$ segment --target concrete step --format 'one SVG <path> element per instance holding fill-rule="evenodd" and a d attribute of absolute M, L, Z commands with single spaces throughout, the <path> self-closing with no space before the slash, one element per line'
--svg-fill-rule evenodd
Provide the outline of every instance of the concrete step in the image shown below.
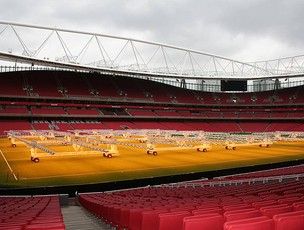
<path fill-rule="evenodd" d="M 104 223 L 99 219 L 88 212 L 83 208 L 80 206 L 62 206 L 61 209 L 62 209 L 62 213 L 65 226 L 66 226 L 66 230 L 80 230 L 78 229 L 87 230 L 110 230 L 111 228 Z"/>

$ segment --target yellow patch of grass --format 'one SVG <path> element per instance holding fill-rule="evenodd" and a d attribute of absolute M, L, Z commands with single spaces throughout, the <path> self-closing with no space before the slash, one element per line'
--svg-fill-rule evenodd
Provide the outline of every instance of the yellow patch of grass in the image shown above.
<path fill-rule="evenodd" d="M 188 150 L 169 150 L 159 151 L 157 156 L 148 155 L 145 149 L 140 149 L 119 145 L 118 149 L 122 156 L 109 159 L 102 156 L 102 153 L 97 153 L 89 149 L 84 148 L 83 151 L 73 154 L 74 149 L 70 146 L 47 146 L 57 153 L 53 156 L 39 151 L 37 152 L 41 155 L 39 163 L 35 163 L 30 160 L 30 148 L 23 145 L 19 145 L 15 148 L 11 148 L 9 139 L 0 139 L 0 149 L 3 153 L 18 180 L 16 182 L 2 156 L 0 156 L 0 185 L 5 186 L 13 185 L 16 186 L 28 186 L 82 184 L 105 182 L 170 175 L 194 172 L 201 172 L 246 166 L 286 161 L 298 159 L 304 159 L 304 142 L 278 142 L 267 148 L 261 148 L 257 146 L 250 146 L 238 147 L 235 151 L 231 150 L 225 150 L 224 146 L 212 146 L 212 150 L 207 152 L 197 152 L 196 149 Z M 130 143 L 139 144 L 135 140 Z M 98 146 L 104 148 L 107 146 Z"/>

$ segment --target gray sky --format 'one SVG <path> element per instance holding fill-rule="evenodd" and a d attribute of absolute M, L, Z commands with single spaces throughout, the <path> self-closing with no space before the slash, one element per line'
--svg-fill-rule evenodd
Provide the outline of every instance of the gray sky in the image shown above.
<path fill-rule="evenodd" d="M 0 20 L 9 21 L 78 30 L 121 36 L 169 44 L 219 55 L 244 61 L 262 60 L 304 54 L 304 0 L 298 0 L 59 0 L 0 0 Z"/>

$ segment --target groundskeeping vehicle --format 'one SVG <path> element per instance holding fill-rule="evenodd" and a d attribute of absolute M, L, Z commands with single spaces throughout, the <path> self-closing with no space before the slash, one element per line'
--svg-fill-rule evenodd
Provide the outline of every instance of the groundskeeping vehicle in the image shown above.
<path fill-rule="evenodd" d="M 193 146 L 191 145 L 174 146 L 170 147 L 157 147 L 153 144 L 148 144 L 147 147 L 147 154 L 151 154 L 155 156 L 157 155 L 159 151 L 166 151 L 183 150 L 192 150 L 194 149 L 198 151 L 199 152 L 206 152 L 212 149 L 211 145 L 208 143 L 204 143 L 202 144 Z"/>
<path fill-rule="evenodd" d="M 108 144 L 108 149 L 105 149 L 103 155 L 105 157 L 110 158 L 120 156 L 120 154 L 118 150 L 117 151 L 117 147 L 116 145 L 110 144 L 109 146 Z"/>
<path fill-rule="evenodd" d="M 225 149 L 230 150 L 236 150 L 237 147 L 246 146 L 253 146 L 266 147 L 266 148 L 270 147 L 273 143 L 272 141 L 268 140 L 262 140 L 264 141 L 256 142 L 249 142 L 239 143 L 231 141 L 226 141 L 225 145 Z"/>

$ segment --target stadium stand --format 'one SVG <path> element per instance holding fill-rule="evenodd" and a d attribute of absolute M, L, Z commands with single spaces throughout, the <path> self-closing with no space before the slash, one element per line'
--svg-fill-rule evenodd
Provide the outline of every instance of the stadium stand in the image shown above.
<path fill-rule="evenodd" d="M 119 122 L 115 121 L 103 121 L 103 124 L 109 129 L 117 130 L 132 129 L 138 129 L 138 127 L 134 124 L 132 122 L 124 121 Z"/>
<path fill-rule="evenodd" d="M 129 110 L 129 113 L 134 116 L 149 116 L 154 117 L 152 116 L 157 116 L 157 114 L 150 110 Z"/>
<path fill-rule="evenodd" d="M 48 122 L 42 121 L 34 121 L 33 123 L 32 121 L 32 126 L 33 126 L 35 130 L 51 130 L 52 128 L 52 127 Z"/>
<path fill-rule="evenodd" d="M 65 230 L 65 225 L 63 222 L 59 200 L 59 196 L 42 196 L 40 197 L 0 197 L 0 218 L 1 220 L 0 225 L 0 229 L 14 229 L 27 230 L 34 229 L 32 230 L 45 229 L 52 229 Z"/>
<path fill-rule="evenodd" d="M 167 127 L 165 128 L 171 130 L 175 130 L 186 131 L 191 130 L 191 128 L 187 123 L 177 122 L 160 122 L 160 123 L 163 127 Z"/>
<path fill-rule="evenodd" d="M 142 89 L 140 85 L 140 81 L 136 81 L 135 79 L 131 78 L 132 79 L 124 78 L 116 78 L 114 82 L 114 83 L 116 86 L 118 93 L 119 91 L 120 96 L 122 96 L 135 99 L 136 100 L 141 100 L 146 99 L 146 98 Z"/>
<path fill-rule="evenodd" d="M 26 96 L 29 89 L 26 88 L 26 86 L 24 86 L 24 83 L 22 77 L 22 73 L 20 74 L 21 73 L 9 72 L 11 73 L 1 74 L 0 75 L 0 82 L 1 80 L 0 89 L 0 95 L 13 96 L 11 95 L 20 96 Z"/>
<path fill-rule="evenodd" d="M 24 106 L 4 106 L 0 109 L 0 113 L 3 114 L 21 115 L 23 114 L 24 115 L 28 115 L 29 113 L 28 109 Z"/>
<path fill-rule="evenodd" d="M 33 71 L 35 72 L 29 74 L 25 73 L 26 78 L 29 86 L 31 86 L 33 94 L 34 95 L 40 97 L 63 97 L 63 94 L 59 91 L 60 87 L 58 83 L 58 78 L 52 73 L 54 72 L 40 71 Z"/>
<path fill-rule="evenodd" d="M 242 130 L 242 131 L 247 132 L 265 132 L 269 124 L 268 122 L 258 122 L 242 121 L 240 122 L 240 126 Z"/>
<path fill-rule="evenodd" d="M 0 123 L 0 131 L 2 135 L 5 135 L 5 131 L 12 130 L 31 130 L 32 128 L 31 123 L 27 121 L 13 120 L 1 120 Z"/>
<path fill-rule="evenodd" d="M 168 226 L 174 226 L 174 229 L 199 229 L 203 226 L 208 229 L 284 229 L 283 226 L 294 221 L 297 229 L 301 229 L 303 221 L 303 196 L 304 186 L 303 182 L 297 181 L 289 181 L 289 182 L 257 184 L 245 184 L 233 186 L 226 186 L 214 187 L 208 186 L 191 188 L 179 183 L 179 187 L 160 186 L 105 193 L 87 194 L 81 194 L 78 201 L 89 211 L 110 225 L 117 228 L 144 229 L 168 229 Z"/>
<path fill-rule="evenodd" d="M 35 115 L 63 115 L 67 113 L 61 108 L 55 107 L 56 108 L 50 107 L 38 108 L 32 107 L 31 110 L 32 114 Z"/>
<path fill-rule="evenodd" d="M 60 83 L 60 87 L 65 90 L 65 96 L 68 97 L 91 97 L 91 95 L 87 84 L 84 78 L 83 74 L 81 74 L 76 77 L 75 77 L 74 73 L 71 72 L 62 74 L 63 73 L 58 72 L 57 75 Z"/>
<path fill-rule="evenodd" d="M 95 109 L 89 109 L 79 108 L 81 109 L 73 108 L 68 108 L 67 111 L 68 114 L 73 115 L 84 115 L 88 116 L 86 115 L 93 116 L 99 116 L 101 115 L 99 111 Z"/>
<path fill-rule="evenodd" d="M 53 128 L 54 126 L 54 130 L 58 130 L 63 131 L 73 130 L 73 126 L 72 128 L 69 123 L 65 121 L 56 121 L 52 122 L 52 124 Z"/>
<path fill-rule="evenodd" d="M 87 129 L 106 129 L 106 128 L 101 122 L 95 121 L 74 121 L 70 123 L 70 126 L 74 128 L 72 129 L 80 129 L 78 130 Z"/>
<path fill-rule="evenodd" d="M 92 86 L 93 91 L 93 93 L 95 89 L 95 95 L 99 95 L 101 97 L 107 97 L 117 99 L 122 99 L 124 95 L 120 95 L 114 83 L 109 76 L 104 76 L 102 77 L 98 74 L 93 74 L 89 81 Z"/>
<path fill-rule="evenodd" d="M 15 114 L 19 114 L 18 119 L 25 123 L 32 122 L 43 118 L 50 123 L 58 121 L 58 116 L 63 121 L 72 124 L 65 128 L 62 122 L 57 126 L 50 126 L 49 129 L 60 130 L 73 129 L 73 123 L 78 128 L 85 128 L 85 125 L 78 125 L 79 121 L 89 123 L 93 119 L 102 125 L 89 125 L 86 127 L 101 128 L 108 128 L 102 124 L 105 118 L 113 123 L 109 126 L 120 129 L 120 125 L 112 125 L 116 122 L 126 121 L 134 123 L 132 127 L 152 129 L 166 129 L 171 128 L 170 122 L 174 121 L 177 129 L 185 130 L 186 126 L 190 130 L 242 132 L 303 131 L 302 108 L 299 104 L 304 103 L 300 93 L 304 90 L 302 86 L 252 93 L 217 93 L 193 91 L 147 80 L 91 73 L 84 73 L 57 71 L 24 71 L 20 72 L 1 73 L 0 78 L 7 87 L 0 91 L 0 122 L 5 124 L 6 129 L 11 130 L 15 127 L 16 118 Z M 26 126 L 31 129 L 35 127 Z"/>
<path fill-rule="evenodd" d="M 297 166 L 290 166 L 290 167 L 274 169 L 261 171 L 248 173 L 245 174 L 245 173 L 239 175 L 227 176 L 221 178 L 226 179 L 232 180 L 235 179 L 246 179 L 251 178 L 268 177 L 272 177 L 284 175 L 285 175 L 304 174 L 304 165 L 301 165 Z"/>

